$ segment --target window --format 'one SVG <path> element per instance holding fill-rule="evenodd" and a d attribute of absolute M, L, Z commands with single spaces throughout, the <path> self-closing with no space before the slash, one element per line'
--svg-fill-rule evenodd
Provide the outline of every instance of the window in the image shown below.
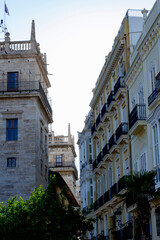
<path fill-rule="evenodd" d="M 90 204 L 93 205 L 93 181 L 91 177 L 90 182 Z"/>
<path fill-rule="evenodd" d="M 105 171 L 102 175 L 102 179 L 103 189 L 103 195 L 106 191 L 106 174 Z"/>
<path fill-rule="evenodd" d="M 93 139 L 89 138 L 89 163 L 92 163 L 92 140 Z"/>
<path fill-rule="evenodd" d="M 7 167 L 10 168 L 15 168 L 16 166 L 16 158 L 7 158 Z"/>
<path fill-rule="evenodd" d="M 152 93 L 155 89 L 155 65 L 154 65 L 151 67 L 150 74 L 151 87 L 151 91 Z"/>
<path fill-rule="evenodd" d="M 109 167 L 108 171 L 109 183 L 109 188 L 113 187 L 112 186 L 112 167 Z"/>
<path fill-rule="evenodd" d="M 7 90 L 10 91 L 17 91 L 18 89 L 18 72 L 8 72 L 7 75 Z"/>
<path fill-rule="evenodd" d="M 125 161 L 125 174 L 128 175 L 129 173 L 129 162 L 127 158 Z"/>
<path fill-rule="evenodd" d="M 144 98 L 143 87 L 141 87 L 138 93 L 139 97 L 139 104 L 144 104 Z"/>
<path fill-rule="evenodd" d="M 14 141 L 18 140 L 18 119 L 7 119 L 6 122 L 6 141 Z"/>
<path fill-rule="evenodd" d="M 153 139 L 154 137 L 153 141 L 154 147 L 154 151 L 155 165 L 158 165 L 160 160 L 159 157 L 159 146 L 158 137 L 158 133 L 157 124 L 155 124 L 155 126 L 153 128 Z"/>
<path fill-rule="evenodd" d="M 134 162 L 134 172 L 138 172 L 138 168 L 139 170 L 138 165 L 138 160 L 137 158 Z"/>
<path fill-rule="evenodd" d="M 56 158 L 56 165 L 57 167 L 62 166 L 62 155 L 57 155 Z"/>
<path fill-rule="evenodd" d="M 123 122 L 126 123 L 127 121 L 126 111 L 126 107 L 125 105 L 122 109 L 122 114 Z"/>
<path fill-rule="evenodd" d="M 143 153 L 140 158 L 141 164 L 141 173 L 144 173 L 146 170 L 146 153 Z"/>
<path fill-rule="evenodd" d="M 117 167 L 117 181 L 119 181 L 120 177 L 120 167 Z"/>
<path fill-rule="evenodd" d="M 100 176 L 98 176 L 97 181 L 97 187 L 98 199 L 101 195 L 101 185 Z"/>

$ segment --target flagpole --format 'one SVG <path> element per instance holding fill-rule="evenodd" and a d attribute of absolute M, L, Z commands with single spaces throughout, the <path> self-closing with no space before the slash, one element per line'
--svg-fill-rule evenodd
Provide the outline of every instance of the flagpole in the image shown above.
<path fill-rule="evenodd" d="M 4 1 L 4 37 L 5 39 L 5 34 L 6 30 L 5 32 L 6 28 L 6 17 L 5 14 L 6 16 L 5 9 L 5 3 L 6 5 L 5 0 Z"/>

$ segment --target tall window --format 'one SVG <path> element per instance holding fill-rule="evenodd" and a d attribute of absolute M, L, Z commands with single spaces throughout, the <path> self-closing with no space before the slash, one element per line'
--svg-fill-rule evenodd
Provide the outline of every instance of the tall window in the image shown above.
<path fill-rule="evenodd" d="M 112 186 L 112 167 L 109 167 L 108 171 L 109 183 L 109 188 L 113 187 Z"/>
<path fill-rule="evenodd" d="M 151 91 L 152 93 L 155 89 L 155 65 L 153 65 L 150 71 L 150 75 L 151 85 Z"/>
<path fill-rule="evenodd" d="M 91 177 L 90 182 L 90 204 L 93 205 L 93 181 Z"/>
<path fill-rule="evenodd" d="M 129 164 L 128 157 L 125 161 L 125 174 L 128 175 L 129 173 Z"/>
<path fill-rule="evenodd" d="M 158 131 L 157 124 L 155 124 L 153 128 L 153 136 L 154 140 L 153 138 L 154 142 L 153 141 L 154 145 L 154 151 L 155 165 L 158 165 L 160 161 L 159 156 L 159 148 L 158 135 Z"/>
<path fill-rule="evenodd" d="M 101 195 L 101 185 L 100 176 L 98 176 L 97 181 L 97 187 L 98 199 Z"/>
<path fill-rule="evenodd" d="M 134 172 L 138 172 L 139 168 L 138 167 L 138 157 L 134 162 Z"/>
<path fill-rule="evenodd" d="M 57 155 L 56 158 L 56 165 L 57 167 L 62 166 L 62 155 Z"/>
<path fill-rule="evenodd" d="M 7 90 L 10 91 L 17 91 L 18 89 L 18 72 L 8 72 L 7 75 Z"/>
<path fill-rule="evenodd" d="M 138 94 L 139 96 L 139 104 L 144 104 L 144 98 L 143 87 L 141 87 Z"/>
<path fill-rule="evenodd" d="M 146 170 L 146 153 L 143 153 L 140 158 L 141 164 L 141 171 L 143 174 Z"/>
<path fill-rule="evenodd" d="M 16 158 L 7 158 L 7 167 L 10 168 L 15 168 L 16 166 Z"/>
<path fill-rule="evenodd" d="M 14 141 L 18 140 L 18 119 L 7 119 L 6 122 L 6 141 Z"/>
<path fill-rule="evenodd" d="M 106 174 L 105 171 L 102 175 L 102 179 L 103 189 L 103 195 L 106 191 Z"/>
<path fill-rule="evenodd" d="M 89 138 L 89 163 L 92 163 L 92 140 L 93 139 Z"/>

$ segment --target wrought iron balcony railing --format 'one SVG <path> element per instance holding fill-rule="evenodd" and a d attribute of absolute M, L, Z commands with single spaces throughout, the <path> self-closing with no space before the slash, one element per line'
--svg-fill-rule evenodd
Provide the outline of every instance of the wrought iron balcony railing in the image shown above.
<path fill-rule="evenodd" d="M 148 98 L 148 105 L 149 107 L 152 103 L 153 102 L 154 102 L 157 96 L 160 91 L 160 72 L 159 72 L 156 77 L 155 84 L 155 89 Z"/>
<path fill-rule="evenodd" d="M 96 122 L 96 127 L 98 127 L 98 126 L 101 121 L 101 115 L 100 113 L 97 117 Z"/>
<path fill-rule="evenodd" d="M 112 146 L 116 144 L 116 134 L 113 134 L 109 140 L 109 151 L 112 147 Z"/>
<path fill-rule="evenodd" d="M 121 123 L 117 129 L 116 132 L 116 142 L 120 137 L 121 135 L 129 133 L 128 132 L 128 123 Z"/>
<path fill-rule="evenodd" d="M 5 82 L 0 82 L 0 95 L 5 95 L 5 94 L 10 96 L 18 93 L 19 94 L 30 94 L 35 92 L 39 92 L 40 94 L 40 96 L 45 106 L 48 110 L 51 115 L 52 115 L 52 109 L 50 105 L 45 92 L 40 82 L 38 81 L 18 81 L 14 83 L 7 83 L 7 81 L 3 81 Z M 11 95 L 8 94 L 10 93 Z"/>
<path fill-rule="evenodd" d="M 120 76 L 122 77 L 119 77 L 114 87 L 114 95 L 116 95 L 116 94 L 120 88 L 124 88 L 125 86 L 124 81 L 124 77 Z"/>
<path fill-rule="evenodd" d="M 91 128 L 91 135 L 95 134 L 93 133 L 96 132 L 96 127 L 95 123 L 94 123 Z"/>
<path fill-rule="evenodd" d="M 94 202 L 94 211 L 95 211 L 109 201 L 117 194 L 123 189 L 125 188 L 124 184 L 120 181 L 122 180 L 120 180 L 116 183 L 108 190 L 99 198 Z"/>
<path fill-rule="evenodd" d="M 107 104 L 105 103 L 102 108 L 101 113 L 102 119 L 103 117 L 107 111 Z"/>
<path fill-rule="evenodd" d="M 110 95 L 108 97 L 107 102 L 108 108 L 109 106 L 111 103 L 111 102 L 115 100 L 114 91 L 111 91 Z"/>
<path fill-rule="evenodd" d="M 102 151 L 103 157 L 105 157 L 105 155 L 109 153 L 109 144 L 107 143 L 104 147 Z"/>
<path fill-rule="evenodd" d="M 146 105 L 144 104 L 137 104 L 133 109 L 131 113 L 129 115 L 129 129 L 131 129 L 134 124 L 139 120 L 146 120 Z"/>

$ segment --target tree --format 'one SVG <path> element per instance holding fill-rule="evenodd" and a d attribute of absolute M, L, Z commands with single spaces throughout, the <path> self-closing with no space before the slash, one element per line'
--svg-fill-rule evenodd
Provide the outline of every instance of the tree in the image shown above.
<path fill-rule="evenodd" d="M 150 172 L 138 173 L 132 174 L 124 176 L 121 180 L 122 184 L 124 184 L 126 191 L 124 194 L 119 194 L 118 196 L 122 198 L 125 202 L 127 207 L 131 206 L 135 202 L 137 206 L 137 213 L 136 224 L 139 228 L 140 231 L 138 233 L 138 228 L 135 234 L 136 239 L 146 240 L 150 239 L 150 232 L 149 227 L 150 217 L 150 199 L 153 198 L 159 198 L 160 196 L 160 189 L 156 190 L 155 187 L 155 180 L 156 172 L 154 171 L 148 171 Z"/>
<path fill-rule="evenodd" d="M 54 187 L 55 180 L 51 180 L 46 190 L 41 187 L 35 189 L 30 198 L 25 202 L 21 197 L 17 202 L 17 198 L 15 197 L 9 199 L 6 206 L 1 203 L 0 206 L 0 240 L 32 240 L 30 239 L 38 240 L 71 240 L 82 239 L 87 230 L 91 231 L 93 229 L 92 220 L 86 220 L 85 217 L 80 215 L 79 209 L 73 208 L 70 204 L 68 205 L 65 204 L 65 193 L 57 194 Z"/>

